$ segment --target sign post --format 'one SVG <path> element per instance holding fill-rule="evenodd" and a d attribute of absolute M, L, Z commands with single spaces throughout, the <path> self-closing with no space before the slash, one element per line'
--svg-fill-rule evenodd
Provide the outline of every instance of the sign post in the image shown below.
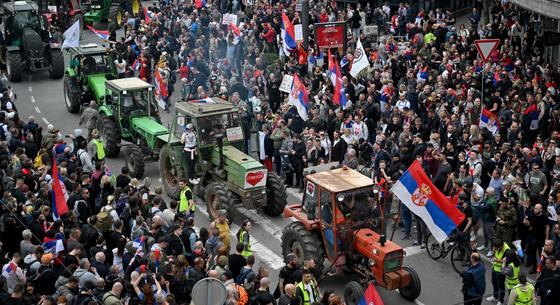
<path fill-rule="evenodd" d="M 474 42 L 482 61 L 483 65 L 481 73 L 481 104 L 484 105 L 484 66 L 487 61 L 498 46 L 500 41 L 499 39 L 481 39 L 479 40 L 475 40 Z"/>
<path fill-rule="evenodd" d="M 206 278 L 196 283 L 192 290 L 191 297 L 192 295 L 192 303 L 195 305 L 222 305 L 226 302 L 227 293 L 226 288 L 222 282 L 216 279 L 212 278 Z"/>

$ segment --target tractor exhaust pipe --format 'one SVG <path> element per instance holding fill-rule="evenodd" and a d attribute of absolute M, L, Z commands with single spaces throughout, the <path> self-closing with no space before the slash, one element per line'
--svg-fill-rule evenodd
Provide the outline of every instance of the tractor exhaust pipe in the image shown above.
<path fill-rule="evenodd" d="M 220 169 L 223 169 L 224 160 L 223 149 L 223 136 L 222 134 L 218 134 L 214 137 L 216 137 L 216 141 L 218 146 L 219 152 L 220 161 L 219 166 Z"/>

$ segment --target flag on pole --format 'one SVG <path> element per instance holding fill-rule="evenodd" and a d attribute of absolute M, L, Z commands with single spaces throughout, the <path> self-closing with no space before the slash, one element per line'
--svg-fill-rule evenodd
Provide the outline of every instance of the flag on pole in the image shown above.
<path fill-rule="evenodd" d="M 98 30 L 88 25 L 86 25 L 88 29 L 94 33 L 95 35 L 104 40 L 108 40 L 109 36 L 109 31 L 105 30 Z"/>
<path fill-rule="evenodd" d="M 416 160 L 393 186 L 391 190 L 395 196 L 402 201 L 405 206 L 412 212 L 423 220 L 435 239 L 439 242 L 443 242 L 452 231 L 464 220 L 465 216 L 460 210 L 451 203 L 449 199 L 438 190 L 424 171 L 420 163 Z"/>
<path fill-rule="evenodd" d="M 56 239 L 45 237 L 45 242 L 43 243 L 44 253 L 48 253 L 52 254 L 55 259 L 58 255 L 58 253 L 64 251 L 64 244 L 62 238 L 62 237 L 58 232 L 56 238 Z"/>
<path fill-rule="evenodd" d="M 295 37 L 295 30 L 293 25 L 285 13 L 282 13 L 281 34 L 281 36 L 283 44 L 282 49 L 283 47 L 283 51 L 286 56 L 290 56 L 290 52 L 295 49 L 297 48 Z"/>
<path fill-rule="evenodd" d="M 141 236 L 133 240 L 133 247 L 137 249 L 143 246 L 144 245 L 145 237 L 144 235 Z"/>
<path fill-rule="evenodd" d="M 494 135 L 495 135 L 499 132 L 500 126 L 499 121 L 497 115 L 486 109 L 483 109 L 480 116 L 479 127 L 481 128 L 485 128 L 489 131 Z"/>
<path fill-rule="evenodd" d="M 370 283 L 361 299 L 360 300 L 357 304 L 358 305 L 384 305 L 384 304 L 379 294 L 376 289 L 372 283 Z"/>
<path fill-rule="evenodd" d="M 151 21 L 151 20 L 148 10 L 147 6 L 144 6 L 143 9 L 145 21 L 146 24 L 149 25 Z"/>
<path fill-rule="evenodd" d="M 298 63 L 301 65 L 305 65 L 308 61 L 308 55 L 306 51 L 303 47 L 301 43 L 298 43 L 297 48 L 298 59 Z"/>
<path fill-rule="evenodd" d="M 140 69 L 141 65 L 140 61 L 137 59 L 133 62 L 132 67 L 134 71 L 138 71 Z"/>
<path fill-rule="evenodd" d="M 62 48 L 65 49 L 63 48 L 79 47 L 80 37 L 80 20 L 78 20 L 66 30 L 63 35 L 64 36 L 64 40 L 62 44 Z"/>
<path fill-rule="evenodd" d="M 195 5 L 196 9 L 200 9 L 206 6 L 207 2 L 206 0 L 195 0 Z"/>
<path fill-rule="evenodd" d="M 59 173 L 56 158 L 53 157 L 53 161 L 52 174 L 53 178 L 52 189 L 52 211 L 54 220 L 58 220 L 60 216 L 68 212 L 68 208 L 67 203 L 68 197 L 69 197 L 65 186 Z"/>
<path fill-rule="evenodd" d="M 538 117 L 540 112 L 538 108 L 536 103 L 533 102 L 525 111 L 524 114 L 528 119 L 530 124 L 530 130 L 537 130 L 539 126 L 539 122 Z"/>
<path fill-rule="evenodd" d="M 417 80 L 425 82 L 428 78 L 429 74 L 428 72 L 428 68 L 429 67 L 425 66 L 419 70 L 417 74 Z"/>
<path fill-rule="evenodd" d="M 331 82 L 334 88 L 333 97 L 333 104 L 342 106 L 344 109 L 346 106 L 346 97 L 344 88 L 342 84 L 341 70 L 337 62 L 333 59 L 329 49 L 328 55 L 330 76 Z"/>
<path fill-rule="evenodd" d="M 163 78 L 158 68 L 154 73 L 154 80 L 155 86 L 160 92 L 162 97 L 165 98 L 169 95 L 168 94 L 167 85 L 164 83 Z"/>
<path fill-rule="evenodd" d="M 289 103 L 295 106 L 297 110 L 300 117 L 306 122 L 308 118 L 307 112 L 309 100 L 308 99 L 308 93 L 305 87 L 297 75 L 298 74 L 294 74 L 291 92 L 289 96 Z"/>
<path fill-rule="evenodd" d="M 367 68 L 370 64 L 366 55 L 366 53 L 363 47 L 360 39 L 358 39 L 355 51 L 354 52 L 354 58 L 351 66 L 350 75 L 355 78 L 363 69 Z"/>

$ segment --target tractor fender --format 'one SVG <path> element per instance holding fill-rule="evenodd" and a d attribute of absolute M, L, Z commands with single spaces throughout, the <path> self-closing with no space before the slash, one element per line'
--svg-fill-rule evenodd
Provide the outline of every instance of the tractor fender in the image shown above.
<path fill-rule="evenodd" d="M 99 109 L 99 113 L 108 117 L 112 117 L 113 115 L 113 114 L 112 110 L 108 107 L 104 105 L 102 105 Z"/>
<path fill-rule="evenodd" d="M 65 74 L 71 77 L 75 78 L 77 75 L 75 70 L 71 68 L 66 68 L 65 70 Z"/>
<path fill-rule="evenodd" d="M 6 51 L 7 53 L 12 52 L 18 52 L 20 51 L 20 47 L 18 46 L 11 45 L 6 47 Z"/>

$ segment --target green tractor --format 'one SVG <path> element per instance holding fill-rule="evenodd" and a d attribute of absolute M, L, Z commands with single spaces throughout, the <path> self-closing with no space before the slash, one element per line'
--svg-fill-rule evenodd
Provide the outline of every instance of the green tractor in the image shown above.
<path fill-rule="evenodd" d="M 135 16 L 139 14 L 144 14 L 141 11 L 141 5 L 139 0 L 92 0 L 86 10 L 87 11 L 84 15 L 84 20 L 86 24 L 92 25 L 95 23 L 103 22 L 110 18 L 114 21 L 119 29 L 123 24 L 124 13 L 128 12 Z"/>
<path fill-rule="evenodd" d="M 106 96 L 105 83 L 106 79 L 110 79 L 115 77 L 116 73 L 111 54 L 107 52 L 106 48 L 93 43 L 88 43 L 75 48 L 71 48 L 67 49 L 70 56 L 69 66 L 64 70 L 64 98 L 67 109 L 70 113 L 78 113 L 83 105 L 87 105 L 92 100 L 96 100 L 99 105 L 103 104 Z"/>
<path fill-rule="evenodd" d="M 167 145 L 161 149 L 159 163 L 164 190 L 170 198 L 178 199 L 180 194 L 179 180 L 185 176 L 187 167 L 185 163 L 183 148 L 181 138 L 187 124 L 193 124 L 197 139 L 197 151 L 196 174 L 200 179 L 199 183 L 195 185 L 193 191 L 201 197 L 205 197 L 208 207 L 208 214 L 211 219 L 217 218 L 220 209 L 230 210 L 234 204 L 242 204 L 246 209 L 261 208 L 269 216 L 279 216 L 283 211 L 287 199 L 285 187 L 276 173 L 267 171 L 261 163 L 242 152 L 241 148 L 244 137 L 240 123 L 239 111 L 233 104 L 218 98 L 211 98 L 202 100 L 176 103 L 176 110 L 170 133 L 166 138 Z"/>
<path fill-rule="evenodd" d="M 160 150 L 168 140 L 168 130 L 161 123 L 158 110 L 158 106 L 154 98 L 153 86 L 138 77 L 125 78 L 105 81 L 106 97 L 103 104 L 99 107 L 100 119 L 98 130 L 102 136 L 105 150 L 107 157 L 117 157 L 121 149 L 121 139 L 132 143 L 124 147 L 125 163 L 132 177 L 139 178 L 143 176 L 145 167 L 144 160 L 145 156 L 157 159 Z"/>
<path fill-rule="evenodd" d="M 47 21 L 43 16 L 39 15 L 38 6 L 34 1 L 22 0 L 24 1 L 4 2 L 0 8 L 0 12 L 1 16 L 0 23 L 3 23 L 3 33 L 5 40 L 5 46 L 2 50 L 2 55 L 6 63 L 6 67 L 8 79 L 13 82 L 17 82 L 21 81 L 25 69 L 33 72 L 49 69 L 50 78 L 57 79 L 62 78 L 64 73 L 64 58 L 62 53 L 60 44 L 49 42 L 49 35 Z"/>

